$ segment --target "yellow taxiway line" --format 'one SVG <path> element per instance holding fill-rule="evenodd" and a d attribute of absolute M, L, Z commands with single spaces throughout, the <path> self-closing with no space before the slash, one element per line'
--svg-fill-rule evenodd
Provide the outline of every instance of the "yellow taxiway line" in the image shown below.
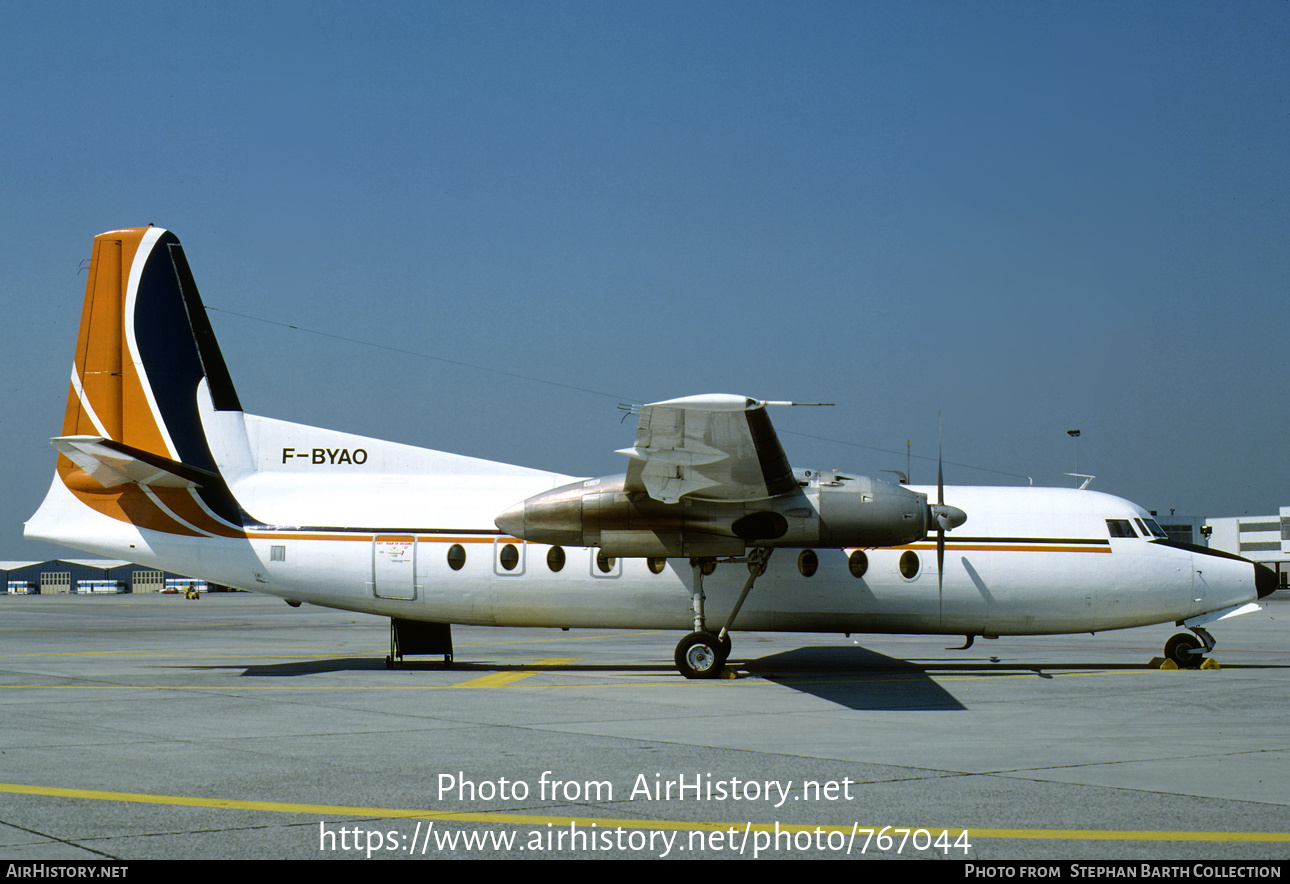
<path fill-rule="evenodd" d="M 734 827 L 742 831 L 852 833 L 855 824 L 833 825 L 660 820 L 598 818 L 495 812 L 436 811 L 418 808 L 395 808 L 282 802 L 162 795 L 5 783 L 0 783 L 0 792 L 75 799 L 299 814 L 396 819 L 430 819 L 456 822 L 524 825 L 541 825 L 660 830 L 724 831 Z M 967 831 L 969 838 L 1134 841 L 1160 842 L 1170 841 L 1228 843 L 1261 842 L 1290 843 L 1290 832 L 1254 832 L 1138 830 L 975 828 L 929 826 L 911 827 L 938 832 L 944 831 L 953 838 Z"/>

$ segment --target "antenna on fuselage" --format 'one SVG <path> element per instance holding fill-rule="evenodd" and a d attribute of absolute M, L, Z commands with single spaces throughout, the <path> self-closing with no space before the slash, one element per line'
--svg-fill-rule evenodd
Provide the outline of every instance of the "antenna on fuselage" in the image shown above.
<path fill-rule="evenodd" d="M 1068 476 L 1079 479 L 1084 479 L 1085 481 L 1079 485 L 1077 490 L 1082 490 L 1086 489 L 1095 477 L 1094 475 L 1074 473 L 1064 473 Z"/>

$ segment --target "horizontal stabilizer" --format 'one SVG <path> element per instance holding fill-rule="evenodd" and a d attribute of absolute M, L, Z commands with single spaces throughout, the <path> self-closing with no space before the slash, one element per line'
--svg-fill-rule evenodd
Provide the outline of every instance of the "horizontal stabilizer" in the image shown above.
<path fill-rule="evenodd" d="M 86 473 L 107 489 L 131 483 L 143 486 L 177 488 L 195 488 L 219 479 L 215 474 L 99 436 L 65 436 L 51 439 L 53 446 Z"/>

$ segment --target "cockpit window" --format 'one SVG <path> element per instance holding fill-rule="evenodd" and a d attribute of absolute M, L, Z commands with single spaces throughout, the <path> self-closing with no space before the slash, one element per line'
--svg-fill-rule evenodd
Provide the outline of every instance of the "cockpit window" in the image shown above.
<path fill-rule="evenodd" d="M 1107 519 L 1106 521 L 1111 538 L 1124 537 L 1132 538 L 1137 536 L 1129 520 L 1125 519 Z"/>
<path fill-rule="evenodd" d="M 1149 518 L 1145 520 L 1148 531 L 1151 535 L 1158 538 L 1167 539 L 1168 535 L 1154 519 Z"/>

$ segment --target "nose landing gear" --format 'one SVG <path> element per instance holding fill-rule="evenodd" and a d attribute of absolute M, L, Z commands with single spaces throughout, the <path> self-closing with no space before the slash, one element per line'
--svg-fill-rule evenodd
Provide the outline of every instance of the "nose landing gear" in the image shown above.
<path fill-rule="evenodd" d="M 1205 660 L 1204 654 L 1211 652 L 1215 646 L 1215 641 L 1205 629 L 1198 627 L 1190 627 L 1195 634 L 1177 633 L 1169 639 L 1164 648 L 1164 656 L 1181 668 L 1198 668 Z"/>

